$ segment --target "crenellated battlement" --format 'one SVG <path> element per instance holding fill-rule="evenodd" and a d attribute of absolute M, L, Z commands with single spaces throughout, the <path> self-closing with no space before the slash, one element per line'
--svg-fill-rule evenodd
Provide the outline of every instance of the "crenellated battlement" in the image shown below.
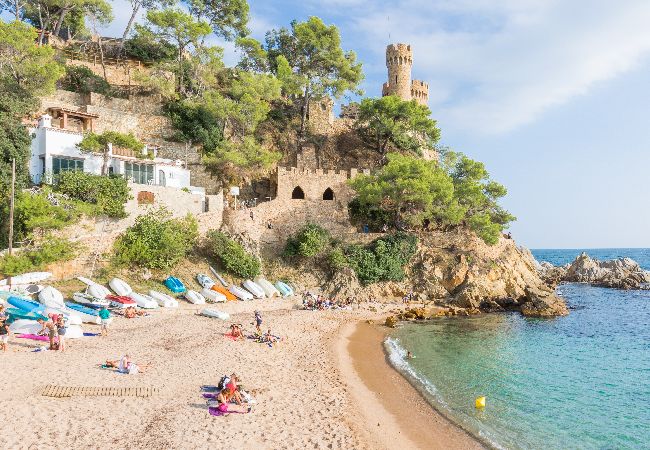
<path fill-rule="evenodd" d="M 361 169 L 353 168 L 348 170 L 328 169 L 312 169 L 292 167 L 278 167 L 278 171 L 290 173 L 294 176 L 304 176 L 306 177 L 311 176 L 337 178 L 343 178 L 349 179 L 354 177 L 359 174 L 370 174 L 370 169 Z"/>
<path fill-rule="evenodd" d="M 391 44 L 386 47 L 386 65 L 388 69 L 388 81 L 382 84 L 382 96 L 395 95 L 404 100 L 416 100 L 419 104 L 426 105 L 428 101 L 429 93 L 429 85 L 422 80 L 411 80 L 411 71 L 413 63 L 413 54 L 411 45 L 400 43 Z"/>

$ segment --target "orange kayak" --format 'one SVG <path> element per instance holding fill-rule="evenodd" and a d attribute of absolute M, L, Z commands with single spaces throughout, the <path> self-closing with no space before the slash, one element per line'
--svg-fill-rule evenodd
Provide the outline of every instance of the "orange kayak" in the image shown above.
<path fill-rule="evenodd" d="M 213 290 L 222 294 L 226 296 L 227 301 L 232 301 L 237 300 L 237 297 L 230 292 L 229 290 L 222 286 L 214 284 L 211 288 Z"/>

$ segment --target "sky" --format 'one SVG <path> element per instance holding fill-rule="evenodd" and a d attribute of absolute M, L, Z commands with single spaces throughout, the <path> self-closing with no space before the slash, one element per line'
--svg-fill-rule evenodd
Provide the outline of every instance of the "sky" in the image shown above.
<path fill-rule="evenodd" d="M 647 117 L 650 100 L 650 2 L 646 0 L 422 0 L 250 0 L 252 36 L 262 40 L 267 30 L 288 25 L 293 18 L 301 21 L 315 15 L 340 28 L 344 50 L 354 50 L 363 63 L 365 78 L 362 86 L 367 96 L 377 97 L 386 78 L 385 45 L 400 42 L 413 45 L 413 77 L 429 82 L 429 106 L 442 131 L 442 144 L 485 163 L 493 178 L 508 187 L 509 194 L 501 203 L 519 219 L 510 226 L 514 239 L 530 248 L 650 247 L 649 171 L 650 167 L 650 122 Z M 115 20 L 103 33 L 119 37 L 130 13 L 128 0 L 114 1 Z M 226 63 L 235 63 L 238 57 L 232 45 L 213 40 L 226 48 Z"/>

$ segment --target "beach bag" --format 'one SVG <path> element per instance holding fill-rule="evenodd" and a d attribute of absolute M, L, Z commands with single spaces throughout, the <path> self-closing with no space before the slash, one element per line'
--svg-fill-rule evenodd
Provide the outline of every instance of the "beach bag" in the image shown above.
<path fill-rule="evenodd" d="M 218 390 L 221 391 L 225 389 L 227 385 L 230 381 L 230 377 L 226 375 L 224 375 L 220 380 L 217 386 Z"/>

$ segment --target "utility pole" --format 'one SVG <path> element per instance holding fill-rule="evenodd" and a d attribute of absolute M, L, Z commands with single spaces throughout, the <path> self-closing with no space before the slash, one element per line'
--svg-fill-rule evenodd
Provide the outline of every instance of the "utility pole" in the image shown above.
<path fill-rule="evenodd" d="M 15 158 L 12 158 L 12 180 L 11 191 L 9 219 L 8 252 L 10 256 L 13 251 L 13 245 L 14 223 L 14 214 L 15 192 L 16 173 Z"/>

